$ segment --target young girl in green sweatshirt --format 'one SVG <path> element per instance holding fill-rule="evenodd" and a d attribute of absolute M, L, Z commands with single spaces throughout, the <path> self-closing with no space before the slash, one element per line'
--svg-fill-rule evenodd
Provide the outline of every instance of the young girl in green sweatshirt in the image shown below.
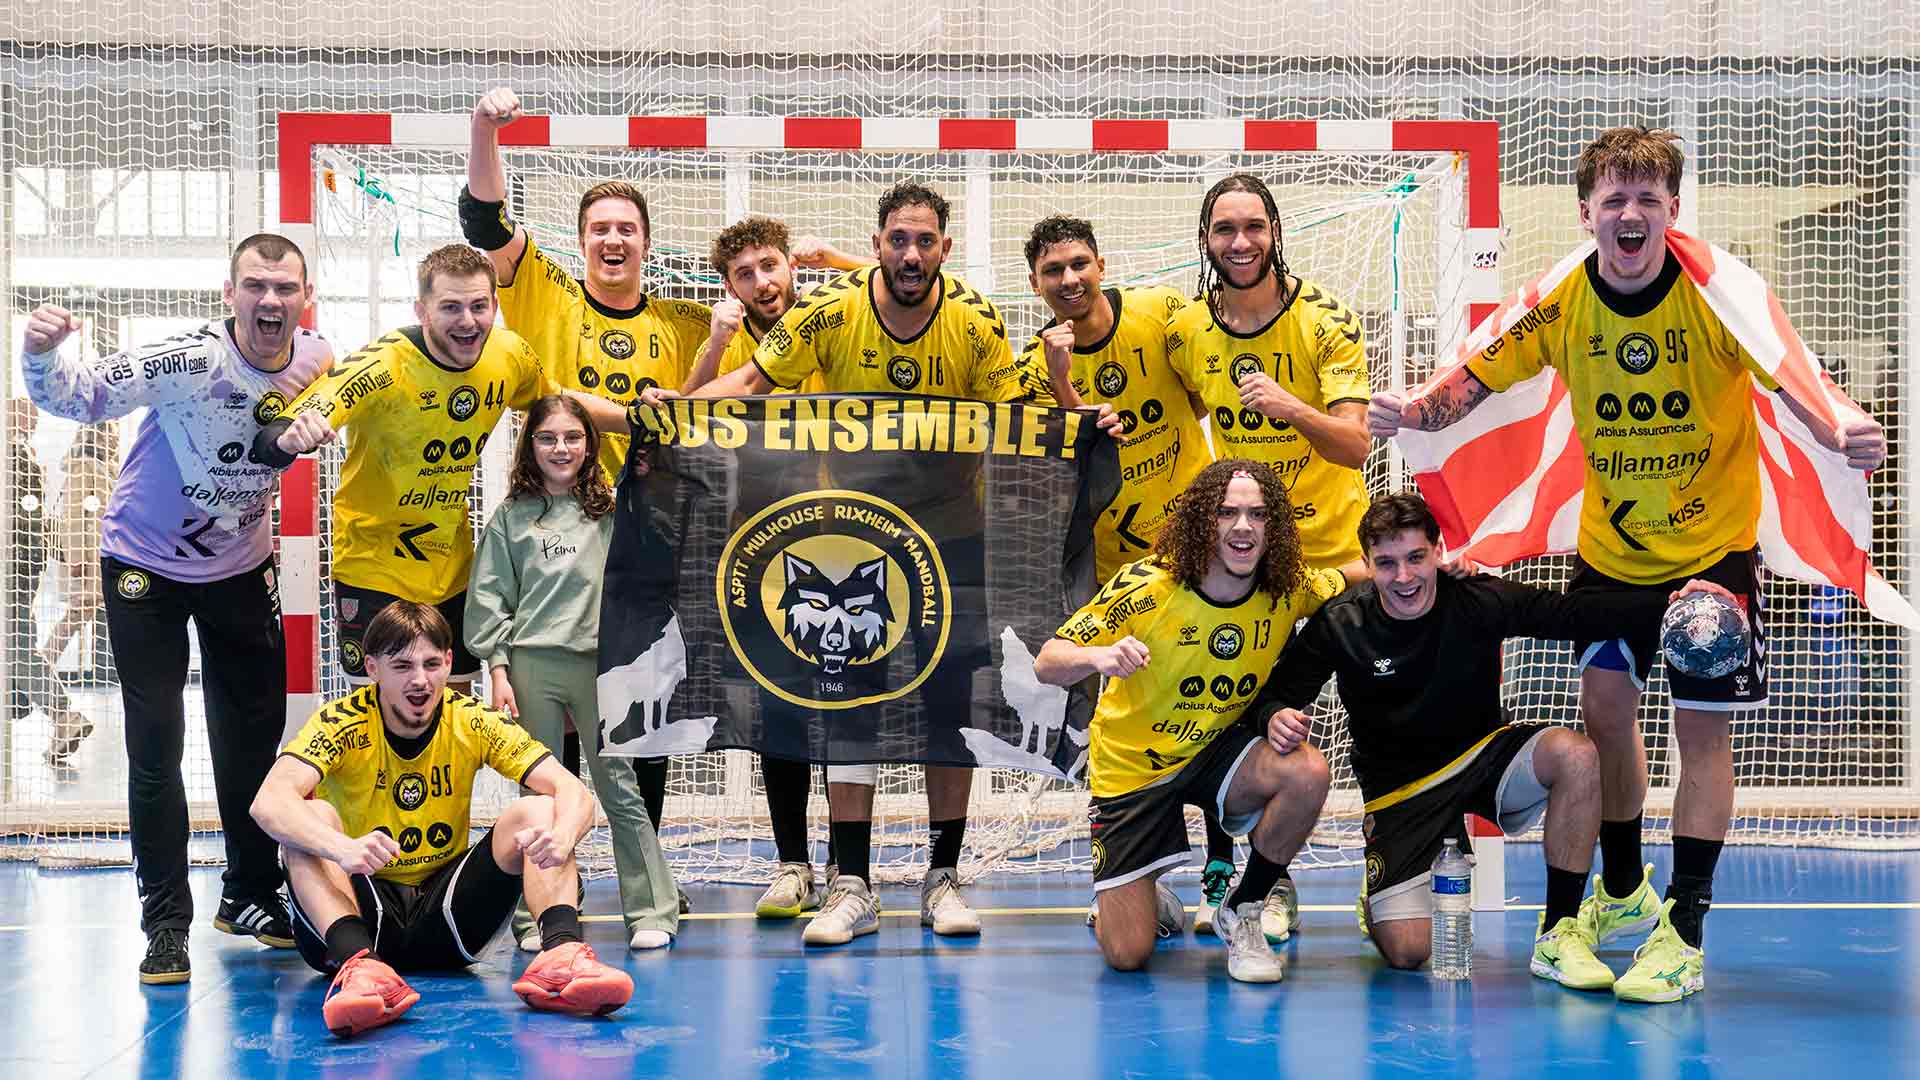
<path fill-rule="evenodd" d="M 584 407 L 564 396 L 548 396 L 531 405 L 516 447 L 508 497 L 491 518 L 478 546 L 465 611 L 468 646 L 491 668 L 492 702 L 509 713 L 550 749 L 561 747 L 567 715 L 573 716 L 594 788 L 609 821 L 624 919 L 632 949 L 669 946 L 679 922 L 678 892 L 631 767 L 601 755 L 596 683 L 596 657 L 602 580 L 613 523 L 614 496 L 601 469 L 595 467 L 598 439 Z M 516 937 L 532 928 L 523 908 L 515 914 Z"/>

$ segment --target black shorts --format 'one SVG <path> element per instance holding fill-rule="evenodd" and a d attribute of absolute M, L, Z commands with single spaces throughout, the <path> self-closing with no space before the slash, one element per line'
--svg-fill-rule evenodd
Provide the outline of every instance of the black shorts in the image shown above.
<path fill-rule="evenodd" d="M 1733 552 L 1698 573 L 1653 585 L 1637 585 L 1616 581 L 1577 558 L 1567 593 L 1586 588 L 1634 589 L 1654 591 L 1664 595 L 1680 588 L 1690 578 L 1699 578 L 1726 587 L 1742 605 L 1751 628 L 1752 646 L 1747 664 L 1718 679 L 1704 680 L 1688 676 L 1668 666 L 1666 672 L 1672 700 L 1677 707 L 1726 712 L 1760 707 L 1767 701 L 1765 654 L 1764 609 L 1757 549 Z M 1590 666 L 1626 672 L 1639 689 L 1645 690 L 1659 646 L 1660 619 L 1656 616 L 1620 638 L 1575 643 L 1575 654 L 1581 671 Z"/>
<path fill-rule="evenodd" d="M 362 644 L 368 625 L 379 612 L 400 598 L 384 592 L 356 587 L 336 581 L 334 585 L 334 613 L 339 665 L 351 680 L 367 681 Z M 468 649 L 464 640 L 464 610 L 466 595 L 464 591 L 434 606 L 452 628 L 453 648 L 452 681 L 460 681 L 477 677 L 481 671 L 481 663 Z"/>
<path fill-rule="evenodd" d="M 491 854 L 490 833 L 480 836 L 460 857 L 442 867 L 416 886 L 358 874 L 350 876 L 358 909 L 372 931 L 376 955 L 397 970 L 456 969 L 478 962 L 478 957 L 511 914 L 522 893 L 522 878 L 499 868 Z M 331 975 L 337 968 L 328 961 L 324 930 L 314 926 L 294 894 L 290 906 L 295 941 L 300 954 L 315 970 Z"/>
<path fill-rule="evenodd" d="M 1182 768 L 1145 786 L 1118 796 L 1092 799 L 1089 806 L 1095 892 L 1117 887 L 1187 862 L 1192 854 L 1185 818 L 1185 805 L 1197 805 L 1212 811 L 1229 833 L 1243 836 L 1259 820 L 1257 815 L 1229 822 L 1224 813 L 1224 800 L 1239 766 L 1254 745 L 1265 739 L 1248 724 L 1236 722 L 1222 732 Z"/>
<path fill-rule="evenodd" d="M 1496 822 L 1509 834 L 1525 831 L 1545 815 L 1546 791 L 1533 772 L 1532 755 L 1536 740 L 1550 728 L 1547 724 L 1499 728 L 1474 749 L 1436 773 L 1368 802 L 1362 824 L 1365 841 L 1365 888 L 1372 922 L 1431 917 L 1430 870 L 1447 837 L 1457 838 L 1463 851 L 1472 850 L 1464 818 L 1470 812 Z"/>

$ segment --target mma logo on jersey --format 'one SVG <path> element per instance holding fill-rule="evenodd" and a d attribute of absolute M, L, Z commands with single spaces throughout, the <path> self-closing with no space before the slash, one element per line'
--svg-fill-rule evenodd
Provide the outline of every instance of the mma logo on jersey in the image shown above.
<path fill-rule="evenodd" d="M 1639 375 L 1652 370 L 1658 362 L 1658 349 L 1653 339 L 1644 333 L 1635 332 L 1627 335 L 1618 342 L 1615 350 L 1616 360 L 1621 368 L 1630 374 Z"/>
<path fill-rule="evenodd" d="M 604 384 L 607 391 L 618 398 L 624 398 L 632 388 L 632 380 L 630 376 L 624 373 L 611 373 L 606 377 Z"/>
<path fill-rule="evenodd" d="M 1609 393 L 1603 393 L 1596 400 L 1595 410 L 1598 418 L 1604 421 L 1611 422 L 1618 420 L 1622 414 L 1622 403 L 1616 395 Z"/>
<path fill-rule="evenodd" d="M 462 386 L 453 392 L 447 403 L 447 412 L 454 420 L 463 422 L 471 418 L 477 412 L 479 405 L 479 396 L 472 387 Z"/>
<path fill-rule="evenodd" d="M 125 570 L 117 577 L 116 590 L 123 599 L 137 600 L 149 593 L 151 586 L 151 578 L 146 572 L 138 570 Z"/>
<path fill-rule="evenodd" d="M 1251 353 L 1244 353 L 1236 356 L 1231 363 L 1229 370 L 1230 379 L 1236 386 L 1248 375 L 1262 373 L 1261 359 L 1256 355 Z"/>
<path fill-rule="evenodd" d="M 578 381 L 581 387 L 588 390 L 594 389 L 600 385 L 600 375 L 596 368 L 589 366 L 582 366 L 578 371 Z"/>
<path fill-rule="evenodd" d="M 843 709 L 895 699 L 914 691 L 928 677 L 943 656 L 951 625 L 951 590 L 937 546 L 921 526 L 897 506 L 873 496 L 845 489 L 801 493 L 773 504 L 738 527 L 722 551 L 716 583 L 723 625 L 736 658 L 761 687 L 788 702 L 808 708 Z"/>
<path fill-rule="evenodd" d="M 286 409 L 287 399 L 279 391 L 273 390 L 262 396 L 256 404 L 253 413 L 256 423 L 263 426 L 281 414 Z"/>
<path fill-rule="evenodd" d="M 1244 636 L 1240 627 L 1234 624 L 1222 624 L 1213 630 L 1208 643 L 1209 652 L 1217 659 L 1227 661 L 1236 658 L 1242 650 L 1244 642 Z"/>
<path fill-rule="evenodd" d="M 1127 378 L 1124 368 L 1116 362 L 1108 361 L 1098 368 L 1095 375 L 1095 384 L 1100 393 L 1109 398 L 1117 397 L 1125 390 Z"/>
<path fill-rule="evenodd" d="M 903 391 L 911 390 L 919 384 L 921 374 L 919 364 L 913 358 L 904 356 L 894 356 L 888 365 L 887 372 L 889 381 L 897 388 Z"/>
<path fill-rule="evenodd" d="M 225 444 L 218 450 L 218 459 L 225 464 L 232 464 L 238 462 L 245 452 L 245 447 L 238 441 Z"/>
<path fill-rule="evenodd" d="M 1206 682 L 1201 676 L 1187 676 L 1179 685 L 1179 690 L 1182 696 L 1188 698 L 1196 697 L 1205 692 Z"/>
<path fill-rule="evenodd" d="M 600 350 L 606 355 L 615 360 L 625 360 L 631 358 L 637 350 L 634 338 L 624 330 L 607 330 L 599 339 Z"/>
<path fill-rule="evenodd" d="M 426 778 L 422 773 L 410 772 L 402 775 L 393 787 L 393 798 L 397 806 L 406 811 L 416 810 L 423 804 L 427 796 Z"/>

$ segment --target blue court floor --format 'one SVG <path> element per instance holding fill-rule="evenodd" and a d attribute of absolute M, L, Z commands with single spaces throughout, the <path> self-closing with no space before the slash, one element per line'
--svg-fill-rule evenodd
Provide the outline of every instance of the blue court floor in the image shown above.
<path fill-rule="evenodd" d="M 1278 987 L 1232 984 L 1217 940 L 1188 934 L 1163 944 L 1146 974 L 1109 973 L 1082 921 L 1087 883 L 1058 877 L 1018 879 L 970 890 L 987 917 L 978 941 L 938 939 L 917 924 L 917 889 L 885 888 L 882 931 L 839 950 L 803 951 L 797 923 L 756 924 L 750 914 L 757 887 L 693 887 L 696 912 L 669 953 L 629 954 L 611 916 L 588 923 L 589 941 L 636 978 L 635 1001 L 609 1019 L 586 1021 L 530 1012 L 508 988 L 525 959 L 501 936 L 470 976 L 411 979 L 424 998 L 403 1021 L 350 1042 L 328 1035 L 319 1014 L 325 983 L 296 957 L 211 930 L 218 872 L 194 871 L 201 918 L 192 938 L 194 979 L 182 987 L 140 988 L 134 972 L 142 947 L 130 872 L 47 872 L 1 863 L 0 1076 L 387 1078 L 482 1077 L 1255 1077 L 1782 1077 L 1860 1080 L 1920 1074 L 1920 854 L 1733 848 L 1722 859 L 1708 931 L 1707 991 L 1675 1006 L 1629 1006 L 1564 990 L 1525 973 L 1537 907 L 1477 917 L 1476 976 L 1466 985 L 1386 970 L 1359 937 L 1350 910 L 1359 870 L 1318 870 L 1300 874 L 1306 931 L 1285 948 L 1291 967 Z M 1544 876 L 1536 845 L 1508 845 L 1508 893 L 1537 906 Z M 612 883 L 592 884 L 588 913 L 612 911 Z M 1631 943 L 1602 955 L 1619 972 L 1630 962 Z M 1664 884 L 1667 849 L 1650 848 Z"/>

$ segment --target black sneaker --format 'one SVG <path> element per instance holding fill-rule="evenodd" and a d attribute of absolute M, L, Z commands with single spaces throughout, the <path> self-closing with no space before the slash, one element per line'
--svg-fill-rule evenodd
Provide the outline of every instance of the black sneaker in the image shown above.
<path fill-rule="evenodd" d="M 292 949 L 296 944 L 291 931 L 284 901 L 277 894 L 260 901 L 244 901 L 223 896 L 213 925 L 223 932 L 238 936 L 251 936 L 273 948 Z"/>
<path fill-rule="evenodd" d="M 139 981 L 146 985 L 162 985 L 184 983 L 190 978 L 190 965 L 187 947 L 188 934 L 184 929 L 160 928 L 149 934 L 146 954 L 139 968 Z"/>
<path fill-rule="evenodd" d="M 690 899 L 683 890 L 677 890 L 678 894 L 678 905 L 679 913 L 683 915 L 691 913 L 692 907 Z"/>

